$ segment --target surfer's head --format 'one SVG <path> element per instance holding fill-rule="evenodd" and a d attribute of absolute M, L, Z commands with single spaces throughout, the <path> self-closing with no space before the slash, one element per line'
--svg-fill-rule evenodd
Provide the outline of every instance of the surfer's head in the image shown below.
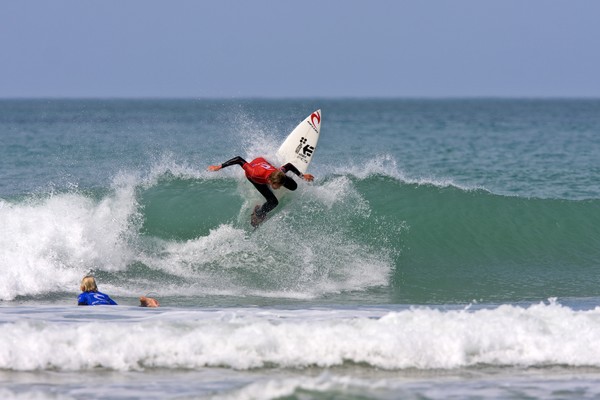
<path fill-rule="evenodd" d="M 273 189 L 279 189 L 283 184 L 285 180 L 285 175 L 282 171 L 278 170 L 273 172 L 269 175 L 268 182 Z"/>
<path fill-rule="evenodd" d="M 80 288 L 82 292 L 97 292 L 98 290 L 96 282 L 94 277 L 92 276 L 85 276 L 82 280 Z"/>

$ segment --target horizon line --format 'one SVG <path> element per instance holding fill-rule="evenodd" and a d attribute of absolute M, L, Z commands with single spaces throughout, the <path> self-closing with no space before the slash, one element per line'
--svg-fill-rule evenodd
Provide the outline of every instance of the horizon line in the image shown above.
<path fill-rule="evenodd" d="M 587 95 L 583 96 L 551 96 L 529 95 L 516 95 L 512 96 L 500 95 L 495 95 L 477 96 L 473 95 L 457 96 L 452 95 L 444 96 L 438 96 L 316 96 L 312 97 L 306 96 L 237 96 L 239 97 L 231 96 L 0 96 L 0 101 L 33 100 L 41 100 L 45 101 L 54 100 L 149 100 L 153 101 L 162 100 L 187 100 L 210 101 L 233 101 L 237 100 L 246 101 L 269 101 L 273 100 L 282 101 L 302 101 L 325 100 L 600 100 L 600 95 L 591 96 Z"/>

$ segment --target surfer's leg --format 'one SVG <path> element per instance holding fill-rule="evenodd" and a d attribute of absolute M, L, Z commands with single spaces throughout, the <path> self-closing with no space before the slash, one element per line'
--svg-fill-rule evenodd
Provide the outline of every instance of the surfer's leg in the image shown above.
<path fill-rule="evenodd" d="M 275 208 L 278 204 L 278 200 L 270 189 L 268 185 L 264 184 L 258 184 L 254 182 L 250 181 L 255 187 L 265 198 L 267 200 L 256 213 L 258 217 L 262 218 L 269 212 Z"/>

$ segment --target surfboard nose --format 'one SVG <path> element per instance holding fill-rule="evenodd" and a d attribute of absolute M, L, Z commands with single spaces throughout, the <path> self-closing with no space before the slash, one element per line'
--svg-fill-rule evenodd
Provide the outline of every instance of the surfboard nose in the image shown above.
<path fill-rule="evenodd" d="M 282 165 L 291 162 L 301 173 L 305 173 L 315 151 L 319 137 L 320 131 L 321 115 L 321 111 L 319 108 L 303 120 L 288 136 L 284 141 L 277 152 L 278 159 Z"/>

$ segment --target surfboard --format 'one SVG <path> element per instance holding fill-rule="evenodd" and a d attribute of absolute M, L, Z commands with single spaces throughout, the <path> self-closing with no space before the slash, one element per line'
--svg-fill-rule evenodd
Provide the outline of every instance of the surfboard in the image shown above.
<path fill-rule="evenodd" d="M 281 145 L 276 153 L 280 166 L 291 162 L 302 174 L 306 172 L 315 152 L 320 133 L 320 129 L 322 117 L 321 109 L 315 111 L 307 117 L 299 124 L 295 128 L 287 137 Z"/>
<path fill-rule="evenodd" d="M 298 124 L 286 138 L 280 146 L 276 154 L 279 165 L 284 165 L 291 162 L 303 175 L 306 172 L 315 152 L 320 133 L 321 119 L 321 109 L 315 111 Z M 251 224 L 255 229 L 266 219 L 258 219 L 256 215 L 256 211 L 259 206 L 257 204 L 251 216 Z M 288 191 L 283 188 L 275 191 L 276 198 L 281 199 Z"/>

